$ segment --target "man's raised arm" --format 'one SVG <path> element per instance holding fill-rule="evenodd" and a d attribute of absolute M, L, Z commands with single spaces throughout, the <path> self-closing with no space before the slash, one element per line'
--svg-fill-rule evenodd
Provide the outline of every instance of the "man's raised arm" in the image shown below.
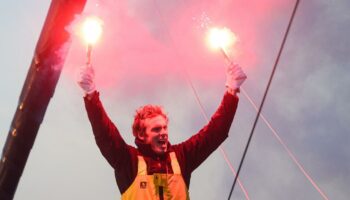
<path fill-rule="evenodd" d="M 242 68 L 235 64 L 230 64 L 226 69 L 226 86 L 227 90 L 225 93 L 220 105 L 216 111 L 211 118 L 207 125 L 202 128 L 199 132 L 184 142 L 178 145 L 180 151 L 188 162 L 186 168 L 188 172 L 192 172 L 195 169 L 216 149 L 220 146 L 220 145 L 228 136 L 229 131 L 236 112 L 238 103 L 238 98 L 237 94 L 241 85 L 245 81 L 247 77 L 243 71 Z"/>
<path fill-rule="evenodd" d="M 116 127 L 110 119 L 105 111 L 101 102 L 99 98 L 99 93 L 95 90 L 94 75 L 94 71 L 91 65 L 81 67 L 78 79 L 78 85 L 81 87 L 85 94 L 84 100 L 87 113 L 92 127 L 96 142 L 101 152 L 110 164 L 112 166 L 115 168 L 122 163 L 128 158 L 128 146 L 123 139 L 120 134 Z"/>

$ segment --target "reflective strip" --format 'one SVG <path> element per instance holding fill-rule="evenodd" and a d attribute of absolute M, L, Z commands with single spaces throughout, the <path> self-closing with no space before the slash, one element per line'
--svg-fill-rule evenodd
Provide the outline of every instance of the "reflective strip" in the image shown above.
<path fill-rule="evenodd" d="M 146 163 L 143 157 L 142 156 L 138 156 L 138 175 L 147 175 L 147 168 Z"/>
<path fill-rule="evenodd" d="M 179 164 L 177 160 L 175 152 L 171 152 L 170 154 L 171 162 L 172 169 L 174 174 L 181 174 L 181 170 L 179 166 Z"/>

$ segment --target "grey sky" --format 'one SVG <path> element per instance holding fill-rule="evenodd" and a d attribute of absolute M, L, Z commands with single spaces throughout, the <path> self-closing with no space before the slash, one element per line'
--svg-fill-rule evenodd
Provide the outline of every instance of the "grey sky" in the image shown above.
<path fill-rule="evenodd" d="M 182 141 L 200 129 L 206 122 L 200 111 L 184 74 L 185 67 L 208 114 L 212 114 L 219 103 L 224 90 L 224 63 L 219 53 L 211 52 L 204 44 L 204 30 L 199 27 L 198 17 L 204 13 L 210 18 L 213 25 L 226 25 L 239 35 L 240 42 L 237 46 L 239 53 L 236 59 L 249 75 L 244 87 L 255 102 L 259 103 L 286 27 L 294 2 L 274 0 L 234 1 L 222 0 L 218 1 L 174 0 L 166 1 L 154 0 L 104 1 L 100 0 L 98 9 L 94 5 L 95 1 L 89 1 L 85 14 L 98 13 L 105 21 L 105 36 L 93 53 L 93 62 L 96 69 L 96 81 L 107 111 L 122 133 L 128 143 L 133 144 L 131 128 L 132 117 L 136 108 L 146 103 L 162 104 L 170 115 L 170 138 L 173 144 Z M 350 196 L 350 153 L 348 149 L 350 138 L 349 74 L 350 32 L 350 2 L 346 0 L 303 0 L 300 5 L 265 105 L 263 112 L 305 168 L 330 199 L 345 200 Z M 73 36 L 72 46 L 54 96 L 49 106 L 16 193 L 15 200 L 68 199 L 120 199 L 112 169 L 104 159 L 96 146 L 84 108 L 82 94 L 74 80 L 76 69 L 84 63 L 84 46 Z M 50 2 L 17 1 L 0 2 L 0 53 L 2 105 L 0 115 L 0 147 L 4 144 L 36 43 Z M 293 199 L 322 199 L 296 166 L 262 121 L 258 125 L 241 174 L 241 179 L 252 200 Z M 190 195 L 192 199 L 226 199 L 234 177 L 218 150 L 207 161 L 194 172 L 191 180 Z M 231 162 L 237 166 L 256 113 L 245 97 L 241 95 L 239 107 L 229 137 L 222 146 L 226 151 Z M 244 199 L 241 189 L 237 186 L 232 199 Z"/>

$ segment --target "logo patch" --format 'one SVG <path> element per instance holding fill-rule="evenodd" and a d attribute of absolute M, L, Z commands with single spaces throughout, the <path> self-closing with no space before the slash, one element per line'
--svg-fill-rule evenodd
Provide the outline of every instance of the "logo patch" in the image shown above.
<path fill-rule="evenodd" d="M 147 182 L 145 181 L 141 181 L 140 184 L 140 188 L 142 189 L 146 189 L 147 185 Z"/>

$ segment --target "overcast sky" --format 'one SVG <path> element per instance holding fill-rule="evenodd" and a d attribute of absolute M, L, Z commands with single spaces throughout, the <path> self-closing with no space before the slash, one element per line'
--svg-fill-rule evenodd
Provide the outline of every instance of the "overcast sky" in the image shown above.
<path fill-rule="evenodd" d="M 219 104 L 225 89 L 224 61 L 220 53 L 210 50 L 205 43 L 205 26 L 226 26 L 238 35 L 239 41 L 231 55 L 243 68 L 249 77 L 243 87 L 256 104 L 260 102 L 294 5 L 295 0 L 254 0 L 250 1 L 228 0 L 211 1 L 207 0 L 126 0 L 122 1 L 104 0 L 94 0 L 87 3 L 83 16 L 94 14 L 104 19 L 104 35 L 99 44 L 94 48 L 92 61 L 96 72 L 96 83 L 106 110 L 129 144 L 134 144 L 131 129 L 132 118 L 136 108 L 147 103 L 163 105 L 170 117 L 170 140 L 173 144 L 183 141 L 199 130 L 206 123 L 189 84 L 191 80 L 209 117 Z M 299 161 L 329 199 L 344 200 L 350 196 L 348 188 L 350 184 L 350 114 L 350 82 L 349 70 L 350 58 L 350 0 L 303 0 L 300 4 L 265 105 L 263 113 Z M 96 146 L 82 99 L 83 94 L 75 82 L 76 71 L 85 61 L 85 47 L 74 33 L 72 25 L 72 41 L 70 50 L 53 98 L 50 103 L 16 192 L 15 200 L 78 199 L 119 199 L 120 195 L 115 180 L 113 170 L 104 159 Z M 18 102 L 19 97 L 50 2 L 44 1 L 15 0 L 0 2 L 0 83 L 1 102 L 0 123 L 0 147 L 4 145 Z M 265 200 L 324 199 L 302 173 L 264 123 L 259 120 L 240 178 L 251 199 Z M 190 193 L 191 199 L 226 199 L 234 177 L 220 151 L 216 152 L 192 174 Z M 236 169 L 253 123 L 256 112 L 247 99 L 240 93 L 240 104 L 229 137 L 222 146 Z M 231 199 L 245 199 L 241 189 L 237 186 Z"/>

